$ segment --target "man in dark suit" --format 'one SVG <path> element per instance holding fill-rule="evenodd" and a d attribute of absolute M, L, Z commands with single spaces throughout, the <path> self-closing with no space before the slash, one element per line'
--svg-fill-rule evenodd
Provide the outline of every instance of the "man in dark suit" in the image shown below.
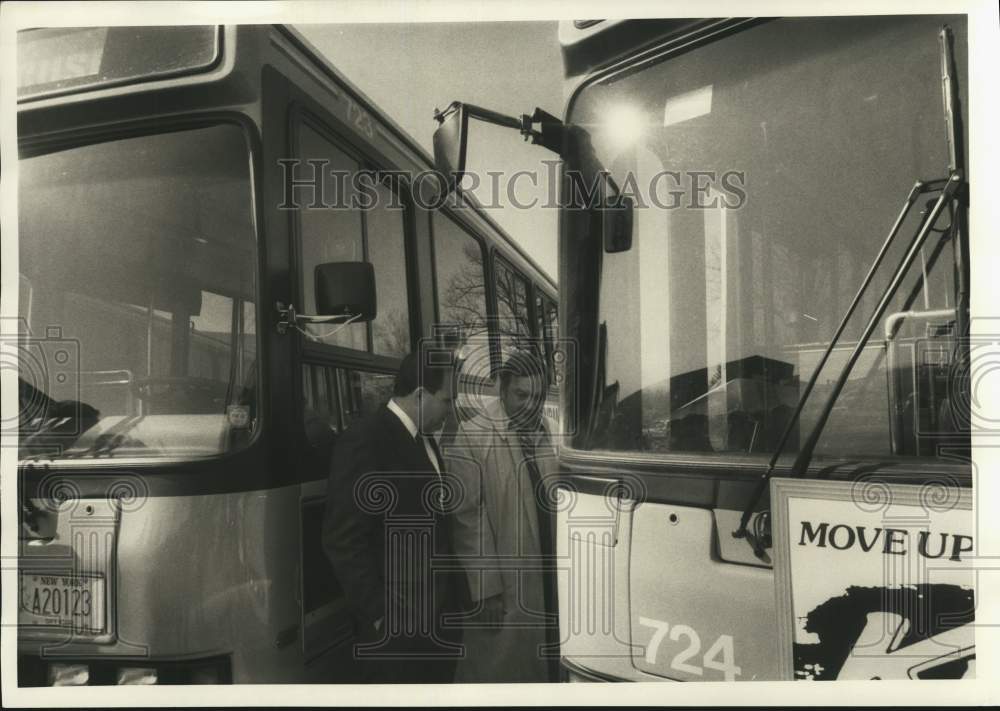
<path fill-rule="evenodd" d="M 396 376 L 393 398 L 350 428 L 335 442 L 328 482 L 327 504 L 323 530 L 323 546 L 357 620 L 358 640 L 354 652 L 364 681 L 384 683 L 450 683 L 460 651 L 460 634 L 442 625 L 442 616 L 461 608 L 454 574 L 434 572 L 431 565 L 452 553 L 444 504 L 448 496 L 441 457 L 433 436 L 453 410 L 455 394 L 454 371 L 452 365 L 437 365 L 428 351 L 406 355 Z"/>

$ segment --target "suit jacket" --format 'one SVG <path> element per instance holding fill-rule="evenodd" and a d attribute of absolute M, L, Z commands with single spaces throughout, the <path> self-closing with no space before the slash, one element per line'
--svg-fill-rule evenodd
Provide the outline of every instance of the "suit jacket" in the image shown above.
<path fill-rule="evenodd" d="M 449 523 L 437 502 L 441 480 L 421 442 L 416 441 L 396 415 L 383 405 L 375 412 L 350 427 L 334 444 L 328 482 L 327 503 L 323 527 L 323 546 L 351 607 L 362 624 L 370 625 L 383 616 L 389 621 L 403 609 L 418 617 L 417 628 L 428 632 L 438 627 L 441 613 L 456 610 L 458 605 L 453 576 L 431 573 L 431 561 L 450 554 Z M 425 619 L 429 610 L 435 619 Z"/>

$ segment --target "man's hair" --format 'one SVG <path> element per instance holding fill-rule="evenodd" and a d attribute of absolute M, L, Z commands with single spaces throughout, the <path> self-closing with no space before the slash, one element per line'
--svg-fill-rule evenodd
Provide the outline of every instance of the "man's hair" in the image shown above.
<path fill-rule="evenodd" d="M 399 397 L 405 397 L 421 386 L 432 393 L 438 393 L 444 386 L 445 382 L 454 375 L 454 366 L 446 350 L 422 349 L 406 355 L 400 365 L 394 384 L 393 395 Z"/>
<path fill-rule="evenodd" d="M 512 352 L 508 357 L 499 370 L 501 392 L 506 391 L 513 377 L 530 377 L 538 382 L 543 384 L 547 382 L 545 365 L 541 358 L 531 351 L 518 349 Z"/>

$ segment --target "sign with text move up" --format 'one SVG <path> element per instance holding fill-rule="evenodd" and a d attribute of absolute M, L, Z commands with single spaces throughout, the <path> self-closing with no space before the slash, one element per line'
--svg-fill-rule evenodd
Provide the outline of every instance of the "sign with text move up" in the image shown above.
<path fill-rule="evenodd" d="M 921 486 L 869 481 L 841 482 L 775 479 L 771 491 L 778 618 L 782 678 L 799 680 L 971 678 L 975 676 L 974 612 L 975 608 L 975 523 L 970 489 L 935 481 Z"/>

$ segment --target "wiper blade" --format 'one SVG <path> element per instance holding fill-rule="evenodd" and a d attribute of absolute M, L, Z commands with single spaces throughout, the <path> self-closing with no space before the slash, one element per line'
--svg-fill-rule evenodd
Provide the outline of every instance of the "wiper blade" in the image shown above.
<path fill-rule="evenodd" d="M 743 512 L 738 529 L 731 534 L 737 538 L 748 538 L 757 556 L 762 557 L 766 544 L 762 536 L 751 534 L 748 529 L 749 521 L 771 478 L 778 460 L 783 452 L 791 433 L 798 423 L 805 405 L 829 357 L 850 321 L 907 216 L 920 195 L 938 190 L 943 190 L 931 211 L 926 215 L 911 243 L 910 249 L 897 269 L 851 358 L 842 371 L 837 385 L 827 401 L 823 415 L 814 427 L 805 447 L 801 449 L 792 470 L 792 476 L 801 476 L 807 468 L 817 441 L 832 408 L 863 347 L 906 273 L 944 206 L 951 200 L 961 183 L 961 176 L 953 172 L 950 178 L 915 183 L 906 199 L 905 203 L 808 381 L 773 453 L 766 471 L 761 477 L 749 503 Z"/>
<path fill-rule="evenodd" d="M 72 458 L 76 459 L 106 456 L 113 457 L 113 452 L 125 444 L 134 444 L 138 442 L 129 438 L 127 433 L 132 430 L 145 419 L 145 415 L 138 415 L 125 418 L 107 431 L 97 436 L 92 445 L 82 451 L 71 454 L 67 454 L 65 458 Z"/>
<path fill-rule="evenodd" d="M 909 250 L 897 268 L 890 283 L 886 288 L 877 306 L 829 395 L 821 413 L 804 445 L 800 450 L 791 470 L 792 477 L 799 477 L 804 474 L 810 462 L 816 445 L 835 404 L 864 348 L 905 277 L 909 268 L 916 258 L 938 217 L 955 196 L 962 184 L 962 176 L 955 171 L 949 178 L 940 196 L 934 204 L 910 246 Z"/>
<path fill-rule="evenodd" d="M 954 48 L 954 36 L 947 24 L 939 31 L 939 49 L 941 65 L 943 107 L 949 155 L 949 171 L 965 172 L 964 121 L 957 77 L 957 65 Z M 964 208 L 955 212 L 954 218 L 956 222 L 953 232 L 954 246 L 956 306 L 956 345 L 968 334 L 969 325 L 970 281 L 967 212 Z"/>

